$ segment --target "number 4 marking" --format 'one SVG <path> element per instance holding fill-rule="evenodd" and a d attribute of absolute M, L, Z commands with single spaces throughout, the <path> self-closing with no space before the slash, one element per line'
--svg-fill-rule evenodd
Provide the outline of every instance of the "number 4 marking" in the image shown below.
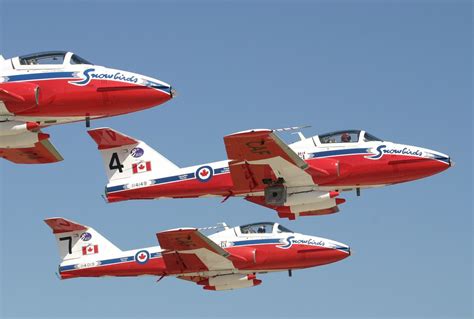
<path fill-rule="evenodd" d="M 111 159 L 109 165 L 109 169 L 111 170 L 118 169 L 118 170 L 121 174 L 123 171 L 123 167 L 124 167 L 120 162 L 118 155 L 116 152 L 114 152 L 111 157 Z"/>

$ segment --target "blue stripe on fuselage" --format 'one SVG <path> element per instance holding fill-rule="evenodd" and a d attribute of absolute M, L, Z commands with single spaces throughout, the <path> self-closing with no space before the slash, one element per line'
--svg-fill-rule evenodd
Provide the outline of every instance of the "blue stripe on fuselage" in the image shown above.
<path fill-rule="evenodd" d="M 365 154 L 370 153 L 368 149 L 366 148 L 354 148 L 352 149 L 344 149 L 334 150 L 319 152 L 312 153 L 310 154 L 310 158 L 317 158 L 333 156 L 346 155 L 361 154 Z"/>
<path fill-rule="evenodd" d="M 186 173 L 188 174 L 183 174 L 172 176 L 161 178 L 153 179 L 151 185 L 148 186 L 150 186 L 172 182 L 178 181 L 182 181 L 196 178 L 195 173 Z M 106 192 L 109 193 L 119 191 L 126 190 L 125 186 L 126 186 L 124 183 L 123 185 L 119 185 L 110 187 L 107 187 Z M 229 172 L 229 168 L 228 167 L 224 167 L 222 168 L 218 168 L 213 170 L 215 175 Z"/>
<path fill-rule="evenodd" d="M 233 242 L 233 246 L 256 245 L 259 244 L 278 244 L 280 243 L 280 239 L 278 237 L 277 239 L 273 238 L 271 239 L 255 239 L 249 240 L 237 241 Z"/>
<path fill-rule="evenodd" d="M 50 72 L 46 73 L 38 73 L 13 75 L 7 76 L 8 82 L 24 81 L 29 80 L 38 80 L 49 79 L 70 78 L 75 78 L 74 72 Z"/>
<path fill-rule="evenodd" d="M 97 266 L 84 268 L 82 269 L 92 268 L 100 266 L 107 265 L 116 264 L 126 262 L 130 262 L 135 260 L 135 256 L 125 256 L 127 257 L 122 257 L 103 260 L 98 261 L 94 261 L 99 264 Z M 73 265 L 63 266 L 59 268 L 60 272 L 72 270 L 75 270 L 77 265 L 79 265 L 80 264 L 75 264 Z M 150 259 L 161 257 L 161 253 L 156 252 L 150 254 Z"/>

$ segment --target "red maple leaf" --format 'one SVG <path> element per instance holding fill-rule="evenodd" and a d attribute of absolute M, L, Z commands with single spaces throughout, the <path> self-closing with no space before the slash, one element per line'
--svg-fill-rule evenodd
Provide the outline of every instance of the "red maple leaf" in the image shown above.
<path fill-rule="evenodd" d="M 147 256 L 143 253 L 142 252 L 139 256 L 138 255 L 139 259 L 143 259 Z"/>
<path fill-rule="evenodd" d="M 201 170 L 200 174 L 202 177 L 206 177 L 209 173 L 210 172 L 206 169 L 202 169 L 204 170 Z"/>
<path fill-rule="evenodd" d="M 141 170 L 142 170 L 146 167 L 142 164 L 139 164 L 141 165 L 137 167 Z"/>
<path fill-rule="evenodd" d="M 88 247 L 88 251 L 91 252 L 93 251 L 93 248 L 92 247 Z"/>

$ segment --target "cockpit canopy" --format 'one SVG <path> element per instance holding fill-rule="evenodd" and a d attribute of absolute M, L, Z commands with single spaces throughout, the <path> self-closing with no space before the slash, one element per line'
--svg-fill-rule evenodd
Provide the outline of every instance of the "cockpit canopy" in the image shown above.
<path fill-rule="evenodd" d="M 239 227 L 240 229 L 240 233 L 244 235 L 249 234 L 267 234 L 288 233 L 292 233 L 294 232 L 285 227 L 277 223 L 269 222 L 259 222 L 261 223 L 256 223 L 244 225 Z"/>
<path fill-rule="evenodd" d="M 362 130 L 344 130 L 318 135 L 320 144 L 346 143 L 370 142 L 371 141 L 382 141 L 382 140 Z"/>
<path fill-rule="evenodd" d="M 77 55 L 71 52 L 63 51 L 49 51 L 45 52 L 35 53 L 18 57 L 19 65 L 22 66 L 35 66 L 40 65 L 42 66 L 51 65 L 57 66 L 64 65 L 88 64 L 92 65 L 92 63 Z"/>

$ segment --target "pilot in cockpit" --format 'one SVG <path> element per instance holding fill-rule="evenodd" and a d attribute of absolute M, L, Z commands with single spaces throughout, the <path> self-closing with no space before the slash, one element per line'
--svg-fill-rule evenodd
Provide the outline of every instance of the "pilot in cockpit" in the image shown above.
<path fill-rule="evenodd" d="M 265 225 L 261 225 L 258 229 L 258 233 L 266 233 L 266 230 Z"/>
<path fill-rule="evenodd" d="M 344 143 L 349 143 L 351 141 L 351 137 L 349 133 L 348 135 L 347 131 L 345 134 L 344 132 L 341 136 L 341 142 Z"/>

